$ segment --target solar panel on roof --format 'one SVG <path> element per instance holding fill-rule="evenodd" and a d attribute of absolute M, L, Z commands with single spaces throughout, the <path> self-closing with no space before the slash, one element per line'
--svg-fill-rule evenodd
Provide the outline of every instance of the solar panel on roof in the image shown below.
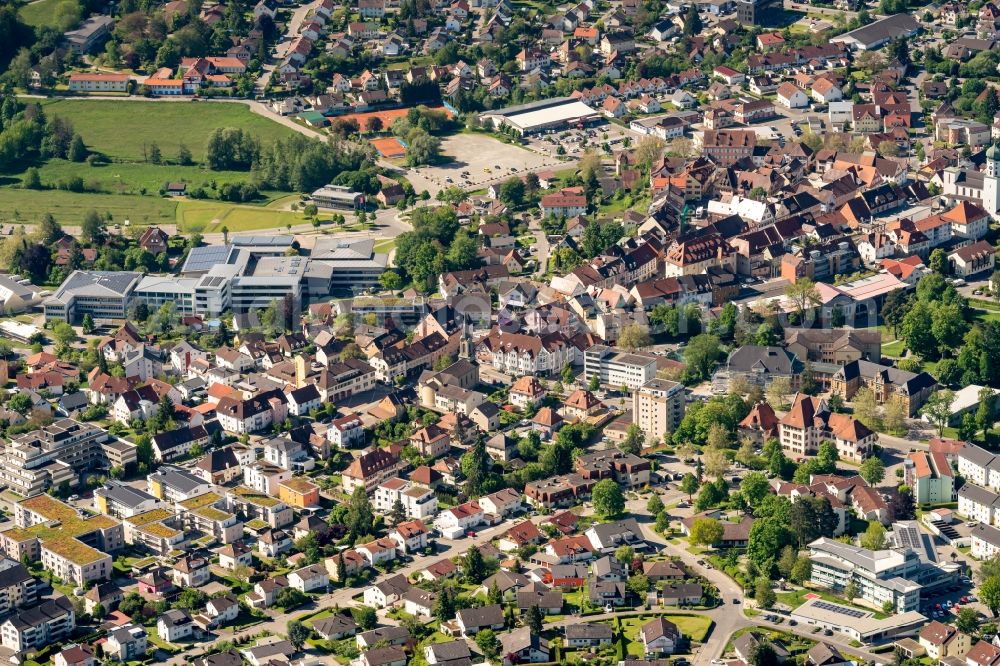
<path fill-rule="evenodd" d="M 820 600 L 821 601 L 814 601 L 813 606 L 822 610 L 839 614 L 854 618 L 864 617 L 866 614 L 865 612 L 824 601 Z"/>

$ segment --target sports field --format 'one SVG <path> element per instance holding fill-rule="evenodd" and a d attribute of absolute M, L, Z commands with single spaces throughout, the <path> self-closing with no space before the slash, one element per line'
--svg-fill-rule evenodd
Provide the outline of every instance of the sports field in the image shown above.
<path fill-rule="evenodd" d="M 369 141 L 382 157 L 388 159 L 397 159 L 405 157 L 406 153 L 406 149 L 402 142 L 397 138 L 393 137 L 386 137 L 382 138 L 372 139 Z"/>
<path fill-rule="evenodd" d="M 389 130 L 394 121 L 401 117 L 406 116 L 409 110 L 408 108 L 398 108 L 385 110 L 348 114 L 341 116 L 335 116 L 339 119 L 352 119 L 358 121 L 358 126 L 361 131 L 368 131 L 368 125 L 369 119 L 378 117 L 381 121 L 383 130 Z M 434 111 L 444 111 L 449 119 L 453 117 L 453 113 L 444 106 L 428 106 L 427 108 Z"/>

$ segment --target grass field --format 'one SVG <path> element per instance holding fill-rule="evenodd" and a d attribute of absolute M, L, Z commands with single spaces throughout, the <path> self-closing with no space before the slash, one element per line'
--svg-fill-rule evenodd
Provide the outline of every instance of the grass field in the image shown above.
<path fill-rule="evenodd" d="M 93 100 L 56 99 L 43 101 L 44 110 L 49 116 L 58 115 L 71 120 L 76 131 L 80 133 L 89 149 L 100 152 L 115 160 L 145 162 L 144 147 L 157 143 L 165 160 L 174 160 L 182 143 L 190 150 L 195 161 L 203 160 L 205 144 L 213 129 L 225 127 L 239 127 L 252 132 L 264 143 L 293 134 L 293 130 L 253 113 L 244 104 L 201 102 L 156 102 L 134 101 L 124 102 Z"/>
<path fill-rule="evenodd" d="M 74 176 L 81 177 L 88 189 L 117 194 L 146 194 L 158 196 L 159 190 L 168 182 L 185 182 L 190 190 L 200 187 L 210 190 L 212 182 L 217 185 L 244 182 L 250 179 L 249 173 L 234 171 L 213 171 L 197 166 L 157 165 L 142 163 L 115 163 L 93 166 L 86 163 L 77 163 L 53 158 L 39 167 L 39 174 L 43 184 L 52 188 Z"/>
<path fill-rule="evenodd" d="M 110 212 L 116 222 L 127 219 L 138 224 L 172 224 L 175 219 L 176 202 L 156 196 L 141 196 L 98 194 L 80 194 L 63 191 L 43 191 L 2 188 L 0 192 L 0 222 L 7 223 L 17 222 L 34 223 L 40 220 L 45 213 L 50 213 L 63 224 L 72 225 L 79 224 L 87 212 L 92 209 L 102 212 Z"/>
<path fill-rule="evenodd" d="M 24 22 L 34 27 L 39 27 L 50 26 L 57 27 L 58 23 L 55 13 L 56 8 L 63 0 L 39 0 L 39 1 L 24 5 L 19 9 L 18 14 L 19 18 Z"/>
<path fill-rule="evenodd" d="M 302 214 L 290 211 L 277 210 L 272 208 L 232 204 L 214 201 L 185 200 L 178 202 L 176 218 L 178 231 L 188 233 L 219 233 L 224 226 L 231 232 L 251 231 L 265 229 L 279 229 L 291 225 L 305 224 L 306 220 Z"/>

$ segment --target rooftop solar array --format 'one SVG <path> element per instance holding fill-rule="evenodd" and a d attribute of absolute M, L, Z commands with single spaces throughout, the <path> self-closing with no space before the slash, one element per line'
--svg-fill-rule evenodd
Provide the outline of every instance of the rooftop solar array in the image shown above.
<path fill-rule="evenodd" d="M 210 245 L 191 249 L 181 272 L 206 272 L 212 269 L 216 265 L 225 262 L 230 252 L 230 245 Z"/>
<path fill-rule="evenodd" d="M 830 612 L 836 613 L 854 618 L 858 618 L 865 617 L 869 613 L 829 602 L 825 601 L 819 600 L 812 603 L 813 607 Z"/>

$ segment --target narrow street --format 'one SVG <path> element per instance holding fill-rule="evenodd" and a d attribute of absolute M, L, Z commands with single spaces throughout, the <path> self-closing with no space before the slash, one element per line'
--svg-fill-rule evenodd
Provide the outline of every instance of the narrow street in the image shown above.
<path fill-rule="evenodd" d="M 255 93 L 259 95 L 264 93 L 268 81 L 278 62 L 284 58 L 291 43 L 298 34 L 301 26 L 312 9 L 319 4 L 319 0 L 314 1 L 296 8 L 286 26 L 285 32 L 280 40 L 276 45 L 272 57 L 275 62 L 262 64 L 262 70 L 255 83 Z"/>

